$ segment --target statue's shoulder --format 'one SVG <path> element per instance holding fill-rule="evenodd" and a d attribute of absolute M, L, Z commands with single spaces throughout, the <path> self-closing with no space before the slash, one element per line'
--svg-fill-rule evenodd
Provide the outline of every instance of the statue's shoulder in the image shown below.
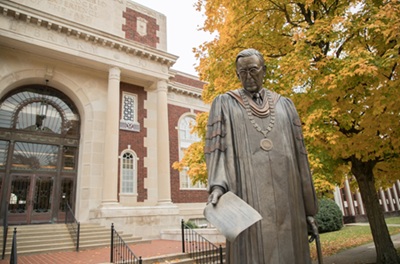
<path fill-rule="evenodd" d="M 234 89 L 236 90 L 231 90 L 225 93 L 226 95 L 233 96 L 239 96 L 240 95 L 239 92 L 240 89 Z"/>
<path fill-rule="evenodd" d="M 240 89 L 235 89 L 237 90 L 232 90 L 225 93 L 226 96 L 230 96 L 228 97 L 231 98 L 235 99 L 240 102 L 241 100 L 242 102 L 241 97 L 241 96 L 239 92 Z"/>
<path fill-rule="evenodd" d="M 276 105 L 278 101 L 282 98 L 284 98 L 284 97 L 277 93 L 271 90 L 264 88 L 262 88 L 266 91 L 265 92 L 264 94 L 269 93 L 269 95 L 273 102 L 273 105 Z"/>
<path fill-rule="evenodd" d="M 283 99 L 283 96 L 282 96 L 276 92 L 265 88 L 264 89 L 270 93 L 272 97 L 280 97 L 278 98 L 282 97 Z"/>
<path fill-rule="evenodd" d="M 232 90 L 222 94 L 217 95 L 214 99 L 213 101 L 216 102 L 223 102 L 227 101 L 232 100 L 232 98 L 236 99 L 240 98 L 240 95 L 238 91 L 240 89 L 235 89 L 237 90 Z"/>

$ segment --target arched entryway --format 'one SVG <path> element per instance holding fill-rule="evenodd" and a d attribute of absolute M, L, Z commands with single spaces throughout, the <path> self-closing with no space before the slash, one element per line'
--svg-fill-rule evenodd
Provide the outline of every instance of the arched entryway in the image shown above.
<path fill-rule="evenodd" d="M 0 100 L 0 193 L 1 197 L 0 208 L 2 220 L 6 215 L 9 224 L 53 223 L 63 221 L 65 216 L 65 201 L 74 206 L 75 202 L 78 153 L 80 130 L 80 118 L 75 104 L 63 93 L 46 85 L 30 85 L 21 87 L 10 92 Z"/>

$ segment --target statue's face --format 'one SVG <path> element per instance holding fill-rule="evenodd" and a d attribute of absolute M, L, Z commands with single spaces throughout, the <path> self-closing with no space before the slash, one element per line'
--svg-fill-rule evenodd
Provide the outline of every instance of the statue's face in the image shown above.
<path fill-rule="evenodd" d="M 256 55 L 253 55 L 248 57 L 240 57 L 236 64 L 236 73 L 242 84 L 244 89 L 251 93 L 254 93 L 259 91 L 262 89 L 263 81 L 265 75 L 266 69 L 265 65 L 262 65 L 259 59 Z"/>

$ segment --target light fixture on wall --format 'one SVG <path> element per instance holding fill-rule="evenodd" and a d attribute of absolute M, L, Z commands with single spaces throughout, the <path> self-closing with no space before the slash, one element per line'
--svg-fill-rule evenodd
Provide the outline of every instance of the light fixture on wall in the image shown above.
<path fill-rule="evenodd" d="M 46 117 L 48 106 L 48 104 L 44 101 L 42 101 L 40 105 L 39 112 L 39 116 L 43 119 L 47 118 Z"/>

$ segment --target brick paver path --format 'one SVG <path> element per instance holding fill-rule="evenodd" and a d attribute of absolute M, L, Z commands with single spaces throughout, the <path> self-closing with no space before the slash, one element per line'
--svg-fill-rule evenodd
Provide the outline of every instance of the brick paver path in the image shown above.
<path fill-rule="evenodd" d="M 72 252 L 68 251 L 37 254 L 30 255 L 18 256 L 18 264 L 92 264 L 109 263 L 110 259 L 110 247 L 106 247 L 104 248 L 83 250 L 79 252 Z M 182 245 L 180 241 L 166 240 L 155 240 L 138 244 L 132 244 L 131 248 L 135 255 L 145 258 L 156 256 L 159 256 L 176 253 L 181 253 L 182 249 Z M 0 260 L 0 264 L 9 264 L 9 257 L 7 257 L 3 260 Z"/>

